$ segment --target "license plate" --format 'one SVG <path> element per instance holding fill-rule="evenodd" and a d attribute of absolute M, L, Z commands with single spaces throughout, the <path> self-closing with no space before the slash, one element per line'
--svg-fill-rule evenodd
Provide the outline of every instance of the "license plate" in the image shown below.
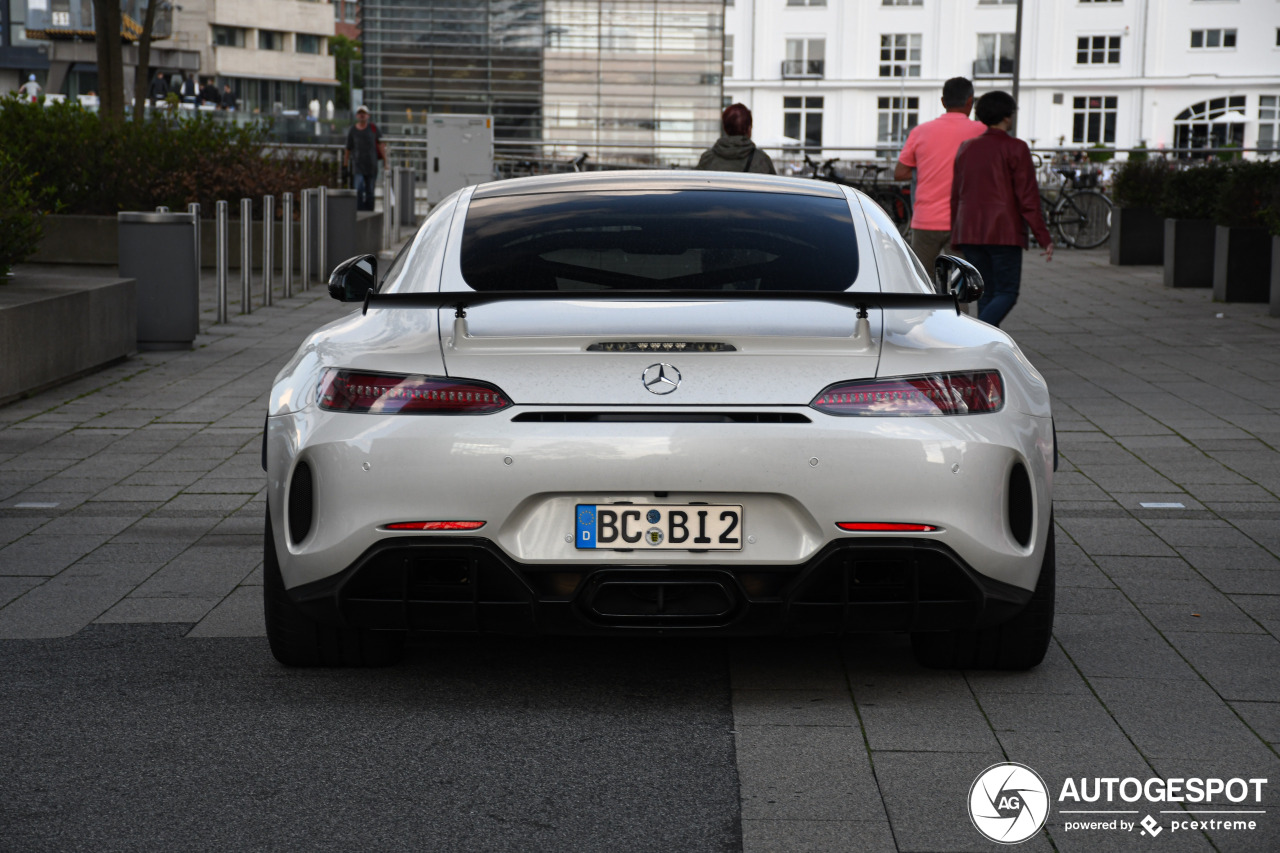
<path fill-rule="evenodd" d="M 743 509 L 737 505 L 656 505 L 608 504 L 608 505 L 576 505 L 576 548 L 582 549 L 741 550 L 743 537 Z"/>

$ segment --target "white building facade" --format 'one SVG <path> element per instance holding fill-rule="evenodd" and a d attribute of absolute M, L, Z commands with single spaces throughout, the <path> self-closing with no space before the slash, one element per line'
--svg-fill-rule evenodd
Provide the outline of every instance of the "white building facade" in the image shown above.
<path fill-rule="evenodd" d="M 1036 147 L 1202 147 L 1229 142 L 1240 147 L 1280 148 L 1280 2 L 1276 0 L 1024 0 L 1017 135 Z M 788 144 L 843 157 L 894 156 L 910 127 L 941 115 L 940 92 L 944 80 L 959 75 L 973 79 L 977 93 L 1012 87 L 1017 8 L 1014 0 L 727 0 L 725 28 L 724 100 L 744 103 L 753 110 L 755 139 L 763 146 Z"/>

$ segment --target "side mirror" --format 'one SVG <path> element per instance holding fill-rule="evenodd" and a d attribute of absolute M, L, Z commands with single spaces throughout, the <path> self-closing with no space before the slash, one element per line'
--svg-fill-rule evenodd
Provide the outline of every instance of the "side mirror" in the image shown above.
<path fill-rule="evenodd" d="M 328 282 L 328 290 L 331 297 L 343 302 L 363 302 L 369 293 L 376 291 L 377 285 L 376 271 L 377 267 L 376 255 L 368 254 L 351 257 L 339 264 L 330 275 Z"/>
<path fill-rule="evenodd" d="M 984 287 L 981 275 L 973 265 L 956 256 L 941 255 L 934 261 L 934 278 L 935 286 L 939 293 L 943 293 L 954 296 L 958 303 L 969 303 L 977 301 L 982 295 Z"/>

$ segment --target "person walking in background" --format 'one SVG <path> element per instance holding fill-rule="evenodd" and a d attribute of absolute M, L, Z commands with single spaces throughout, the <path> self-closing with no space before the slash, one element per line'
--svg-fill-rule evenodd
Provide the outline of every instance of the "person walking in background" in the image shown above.
<path fill-rule="evenodd" d="M 238 104 L 237 99 L 229 83 L 225 83 L 222 94 L 221 95 L 219 105 L 222 110 L 236 111 Z"/>
<path fill-rule="evenodd" d="M 168 92 L 168 86 L 165 79 L 164 73 L 158 71 L 149 85 L 148 92 L 148 99 L 152 101 L 154 105 L 159 106 L 164 103 Z"/>
<path fill-rule="evenodd" d="M 43 89 L 38 82 L 35 74 L 30 74 L 27 82 L 18 88 L 23 99 L 33 102 L 37 101 Z"/>
<path fill-rule="evenodd" d="M 712 147 L 703 153 L 696 168 L 702 170 L 763 173 L 761 174 L 777 174 L 771 158 L 751 141 L 752 117 L 750 110 L 742 104 L 736 103 L 726 108 L 722 115 L 722 126 L 723 134 Z"/>
<path fill-rule="evenodd" d="M 181 85 L 181 99 L 184 104 L 196 105 L 199 95 L 199 88 L 194 73 L 189 72 Z"/>
<path fill-rule="evenodd" d="M 982 135 L 962 143 L 956 156 L 951 192 L 952 226 L 951 240 L 982 275 L 985 289 L 979 303 L 979 320 L 998 326 L 1016 303 L 1020 289 L 1023 252 L 1027 246 L 1027 226 L 1031 228 L 1048 261 L 1052 261 L 1054 246 L 1043 218 L 1033 163 L 1026 143 L 1008 134 L 1017 105 L 1009 93 L 993 90 L 978 100 L 975 115 L 988 128 Z"/>
<path fill-rule="evenodd" d="M 219 106 L 220 98 L 218 91 L 213 78 L 208 78 L 200 90 L 200 100 L 202 104 L 207 104 L 215 107 Z"/>
<path fill-rule="evenodd" d="M 941 101 L 945 111 L 941 116 L 912 128 L 894 170 L 894 180 L 907 180 L 915 177 L 911 226 L 911 247 L 932 277 L 934 262 L 938 255 L 950 252 L 952 220 L 951 192 L 956 154 L 962 143 L 986 132 L 986 126 L 969 118 L 973 105 L 973 85 L 966 77 L 957 77 L 947 80 L 943 87 Z"/>
<path fill-rule="evenodd" d="M 370 115 L 367 107 L 362 105 L 357 108 L 355 124 L 348 130 L 344 155 L 344 168 L 348 168 L 352 171 L 357 195 L 357 210 L 374 211 L 374 191 L 378 161 L 383 158 L 380 134 L 376 128 L 370 124 Z"/>

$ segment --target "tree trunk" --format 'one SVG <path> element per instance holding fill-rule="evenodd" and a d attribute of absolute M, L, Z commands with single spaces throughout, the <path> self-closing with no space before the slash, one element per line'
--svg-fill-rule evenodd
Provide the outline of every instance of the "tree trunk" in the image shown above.
<path fill-rule="evenodd" d="M 141 122 L 144 118 L 150 79 L 149 71 L 151 42 L 158 2 L 153 0 L 147 4 L 141 33 L 138 40 L 138 65 L 135 75 L 133 118 L 135 122 Z"/>
<path fill-rule="evenodd" d="M 96 48 L 99 79 L 100 117 L 109 121 L 118 121 L 123 117 L 124 107 L 123 62 L 123 51 L 121 34 L 122 18 L 118 0 L 93 0 Z"/>

